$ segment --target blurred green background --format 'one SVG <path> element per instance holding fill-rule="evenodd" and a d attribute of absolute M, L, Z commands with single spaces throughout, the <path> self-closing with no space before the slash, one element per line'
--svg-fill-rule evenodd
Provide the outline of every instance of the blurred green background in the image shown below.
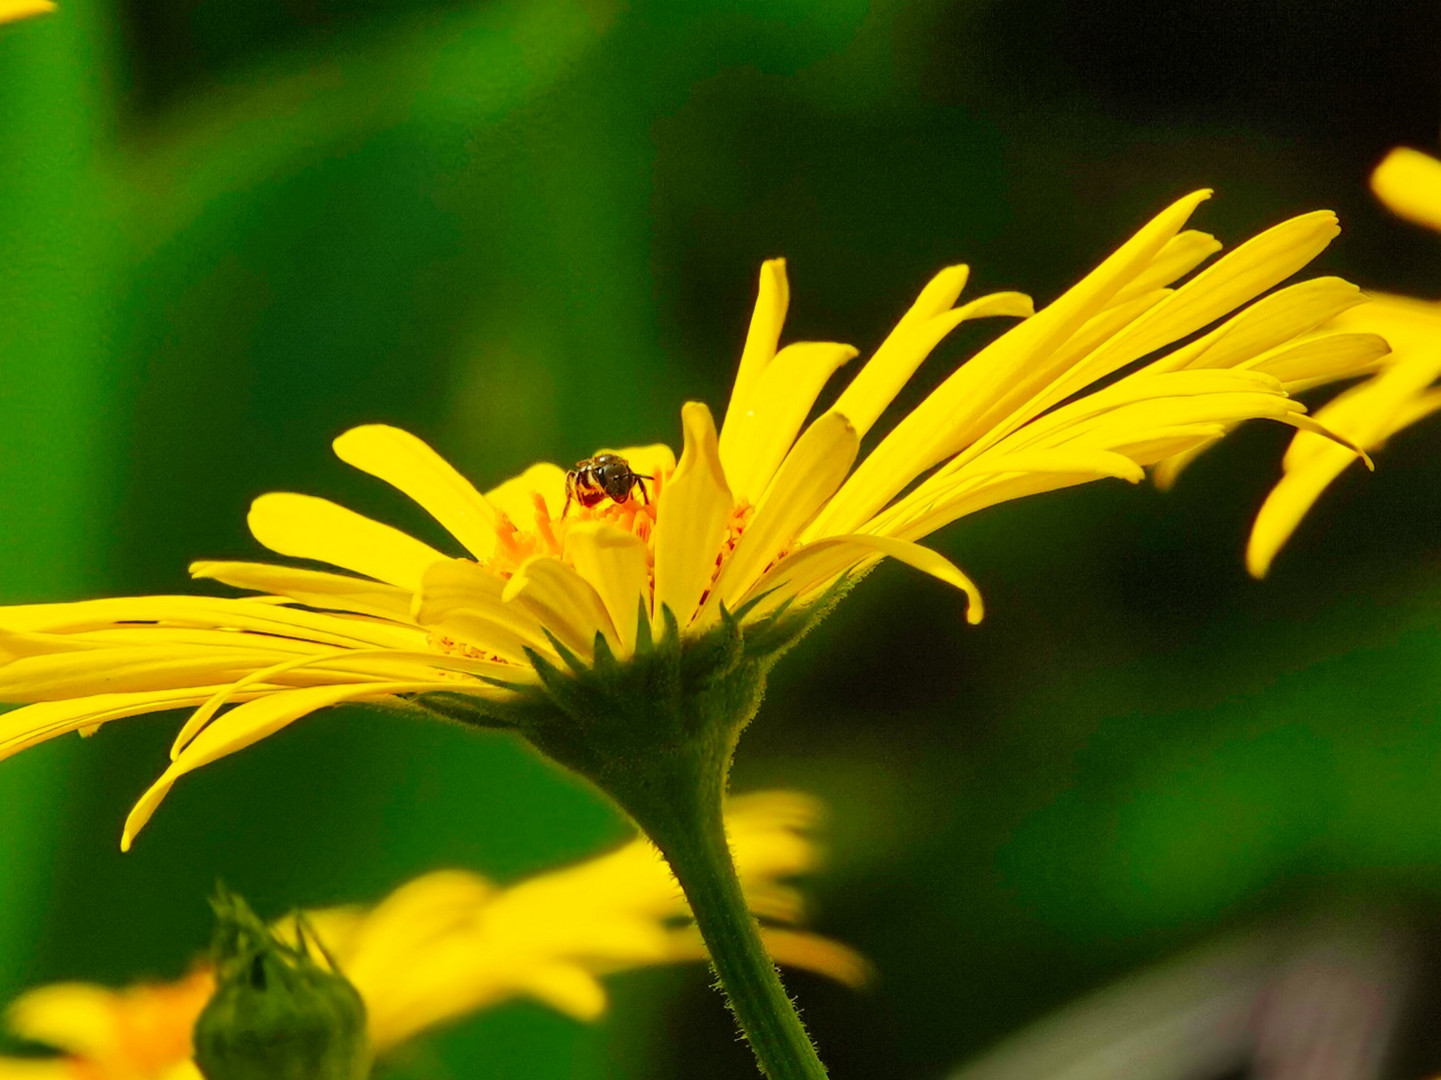
<path fill-rule="evenodd" d="M 485 486 L 540 458 L 569 462 L 603 445 L 677 439 L 680 401 L 724 402 L 763 257 L 788 257 L 795 297 L 788 335 L 875 345 L 935 269 L 966 260 L 979 290 L 1017 287 L 1047 301 L 1168 200 L 1199 185 L 1219 189 L 1198 222 L 1231 244 L 1295 211 L 1333 206 L 1348 229 L 1320 266 L 1387 289 L 1441 295 L 1441 239 L 1401 225 L 1372 205 L 1363 181 L 1388 146 L 1435 143 L 1441 8 L 1398 0 L 1188 4 L 1025 0 L 696 0 L 435 0 L 65 0 L 58 15 L 0 29 L 0 593 L 7 602 L 186 589 L 189 558 L 255 556 L 244 507 L 267 489 L 320 493 L 426 533 L 428 521 L 329 456 L 328 440 L 350 424 L 381 419 L 416 430 Z M 1383 903 L 1426 925 L 1441 915 L 1441 468 L 1441 423 L 1398 438 L 1370 477 L 1355 469 L 1327 496 L 1264 584 L 1245 578 L 1240 556 L 1249 520 L 1277 471 L 1283 431 L 1250 430 L 1201 461 L 1170 495 L 1108 483 L 1001 508 L 951 528 L 939 543 L 986 591 L 988 620 L 968 629 L 956 598 L 900 569 L 882 569 L 782 666 L 735 770 L 738 789 L 790 785 L 831 799 L 833 860 L 814 886 L 817 925 L 873 957 L 880 980 L 861 996 L 800 975 L 791 980 L 835 1077 L 932 1077 L 1077 994 L 1230 927 L 1294 910 Z M 354 708 L 317 716 L 181 785 L 130 856 L 116 850 L 123 814 L 159 769 L 177 721 L 167 716 L 114 725 L 93 741 L 60 740 L 0 765 L 0 994 L 61 977 L 119 982 L 178 973 L 208 937 L 207 893 L 220 877 L 265 911 L 375 897 L 416 872 L 460 864 L 505 880 L 598 850 L 626 832 L 595 796 L 510 743 Z M 397 1061 L 396 1078 L 716 1078 L 748 1075 L 747 1056 L 700 968 L 618 977 L 608 1022 L 588 1029 L 528 1004 L 499 1009 Z M 931 384 L 996 328 L 959 333 L 922 372 Z"/>

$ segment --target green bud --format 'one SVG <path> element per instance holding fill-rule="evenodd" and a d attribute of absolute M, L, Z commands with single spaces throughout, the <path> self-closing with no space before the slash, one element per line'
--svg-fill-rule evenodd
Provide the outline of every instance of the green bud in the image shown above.
<path fill-rule="evenodd" d="M 317 940 L 315 945 L 325 963 L 314 959 L 303 919 L 296 917 L 296 944 L 278 939 L 241 898 L 222 889 L 212 903 L 218 919 L 214 947 L 217 989 L 198 1019 L 194 1031 L 195 1061 L 206 1080 L 365 1080 L 369 1075 L 370 1059 L 364 1003 L 353 986 L 340 974 Z"/>

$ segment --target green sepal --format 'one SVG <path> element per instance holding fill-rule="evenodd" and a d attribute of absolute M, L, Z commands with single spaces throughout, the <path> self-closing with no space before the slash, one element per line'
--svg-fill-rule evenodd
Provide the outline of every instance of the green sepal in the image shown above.
<path fill-rule="evenodd" d="M 212 903 L 218 920 L 213 949 L 217 986 L 194 1026 L 195 1063 L 206 1080 L 364 1080 L 369 1076 L 371 1056 L 366 1029 L 366 1010 L 360 995 L 338 970 L 300 916 L 296 916 L 295 944 L 280 939 L 256 916 L 243 899 L 221 887 Z M 324 964 L 312 956 L 312 943 Z"/>

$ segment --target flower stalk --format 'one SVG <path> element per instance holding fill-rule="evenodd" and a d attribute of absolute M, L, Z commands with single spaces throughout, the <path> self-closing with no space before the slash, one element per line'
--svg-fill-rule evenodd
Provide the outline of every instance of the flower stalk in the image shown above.
<path fill-rule="evenodd" d="M 827 1074 L 769 955 L 761 941 L 758 924 L 748 909 L 731 856 L 721 813 L 725 763 L 701 759 L 688 764 L 676 759 L 667 774 L 653 777 L 647 789 L 650 804 L 643 812 L 632 806 L 631 813 L 665 856 L 683 890 L 710 953 L 712 965 L 726 998 L 753 1050 L 762 1073 L 771 1080 L 825 1080 Z"/>
<path fill-rule="evenodd" d="M 663 607 L 660 638 L 652 639 L 646 612 L 638 614 L 636 654 L 619 662 L 598 635 L 593 663 L 587 663 L 558 641 L 552 641 L 567 669 L 558 668 L 536 653 L 531 656 L 540 680 L 539 688 L 516 688 L 517 698 L 499 708 L 453 695 L 419 697 L 415 702 L 451 719 L 485 727 L 505 726 L 516 730 L 552 759 L 590 780 L 630 816 L 666 858 L 688 901 L 723 991 L 768 1080 L 824 1080 L 827 1074 L 769 955 L 743 893 L 726 836 L 723 813 L 730 764 L 741 733 L 759 709 L 769 668 L 828 610 L 853 581 L 845 577 L 800 616 L 784 605 L 766 618 L 745 624 L 746 611 L 722 611 L 717 626 L 699 638 L 683 638 L 673 612 Z"/>

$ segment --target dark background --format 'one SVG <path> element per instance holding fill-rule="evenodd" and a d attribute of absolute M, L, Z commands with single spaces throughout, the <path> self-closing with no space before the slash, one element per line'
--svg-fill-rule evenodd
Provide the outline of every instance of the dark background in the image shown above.
<path fill-rule="evenodd" d="M 210 0 L 65 1 L 57 15 L 0 29 L 0 597 L 12 602 L 185 589 L 189 558 L 255 556 L 242 522 L 249 498 L 270 489 L 313 491 L 424 532 L 419 515 L 329 456 L 328 439 L 352 423 L 382 419 L 417 431 L 485 486 L 540 458 L 570 462 L 599 446 L 678 438 L 681 400 L 725 401 L 762 258 L 786 255 L 794 293 L 788 336 L 876 345 L 933 271 L 966 260 L 978 291 L 1017 287 L 1047 302 L 1168 201 L 1200 185 L 1218 189 L 1197 220 L 1231 245 L 1292 213 L 1334 207 L 1347 230 L 1317 266 L 1387 290 L 1441 296 L 1441 239 L 1388 218 L 1365 190 L 1368 171 L 1393 144 L 1435 148 L 1441 5 L 1395 0 L 1176 2 L 749 0 L 738 2 Z M 1246 578 L 1240 557 L 1250 519 L 1277 473 L 1285 432 L 1250 429 L 1199 462 L 1171 494 L 1106 483 L 999 508 L 949 529 L 938 542 L 986 591 L 987 621 L 967 628 L 955 596 L 899 568 L 877 572 L 781 668 L 735 768 L 737 789 L 786 784 L 833 803 L 831 866 L 813 884 L 816 926 L 863 949 L 881 974 L 860 996 L 802 975 L 790 980 L 835 1077 L 933 1077 L 1078 994 L 1225 931 L 1309 911 L 1378 911 L 1425 929 L 1441 912 L 1441 515 L 1440 424 L 1414 429 L 1327 494 L 1263 584 Z M 220 877 L 264 910 L 375 897 L 419 871 L 460 864 L 505 880 L 599 850 L 626 830 L 596 797 L 512 744 L 354 708 L 314 717 L 181 785 L 128 857 L 116 850 L 123 814 L 160 768 L 177 720 L 152 717 L 49 745 L 0 765 L 0 986 L 177 974 L 208 935 L 207 893 Z M 399 1079 L 748 1076 L 747 1056 L 700 968 L 617 977 L 609 1020 L 590 1029 L 525 1003 L 497 1010 L 414 1049 L 393 1071 Z M 995 329 L 958 333 L 921 373 L 932 384 Z"/>

